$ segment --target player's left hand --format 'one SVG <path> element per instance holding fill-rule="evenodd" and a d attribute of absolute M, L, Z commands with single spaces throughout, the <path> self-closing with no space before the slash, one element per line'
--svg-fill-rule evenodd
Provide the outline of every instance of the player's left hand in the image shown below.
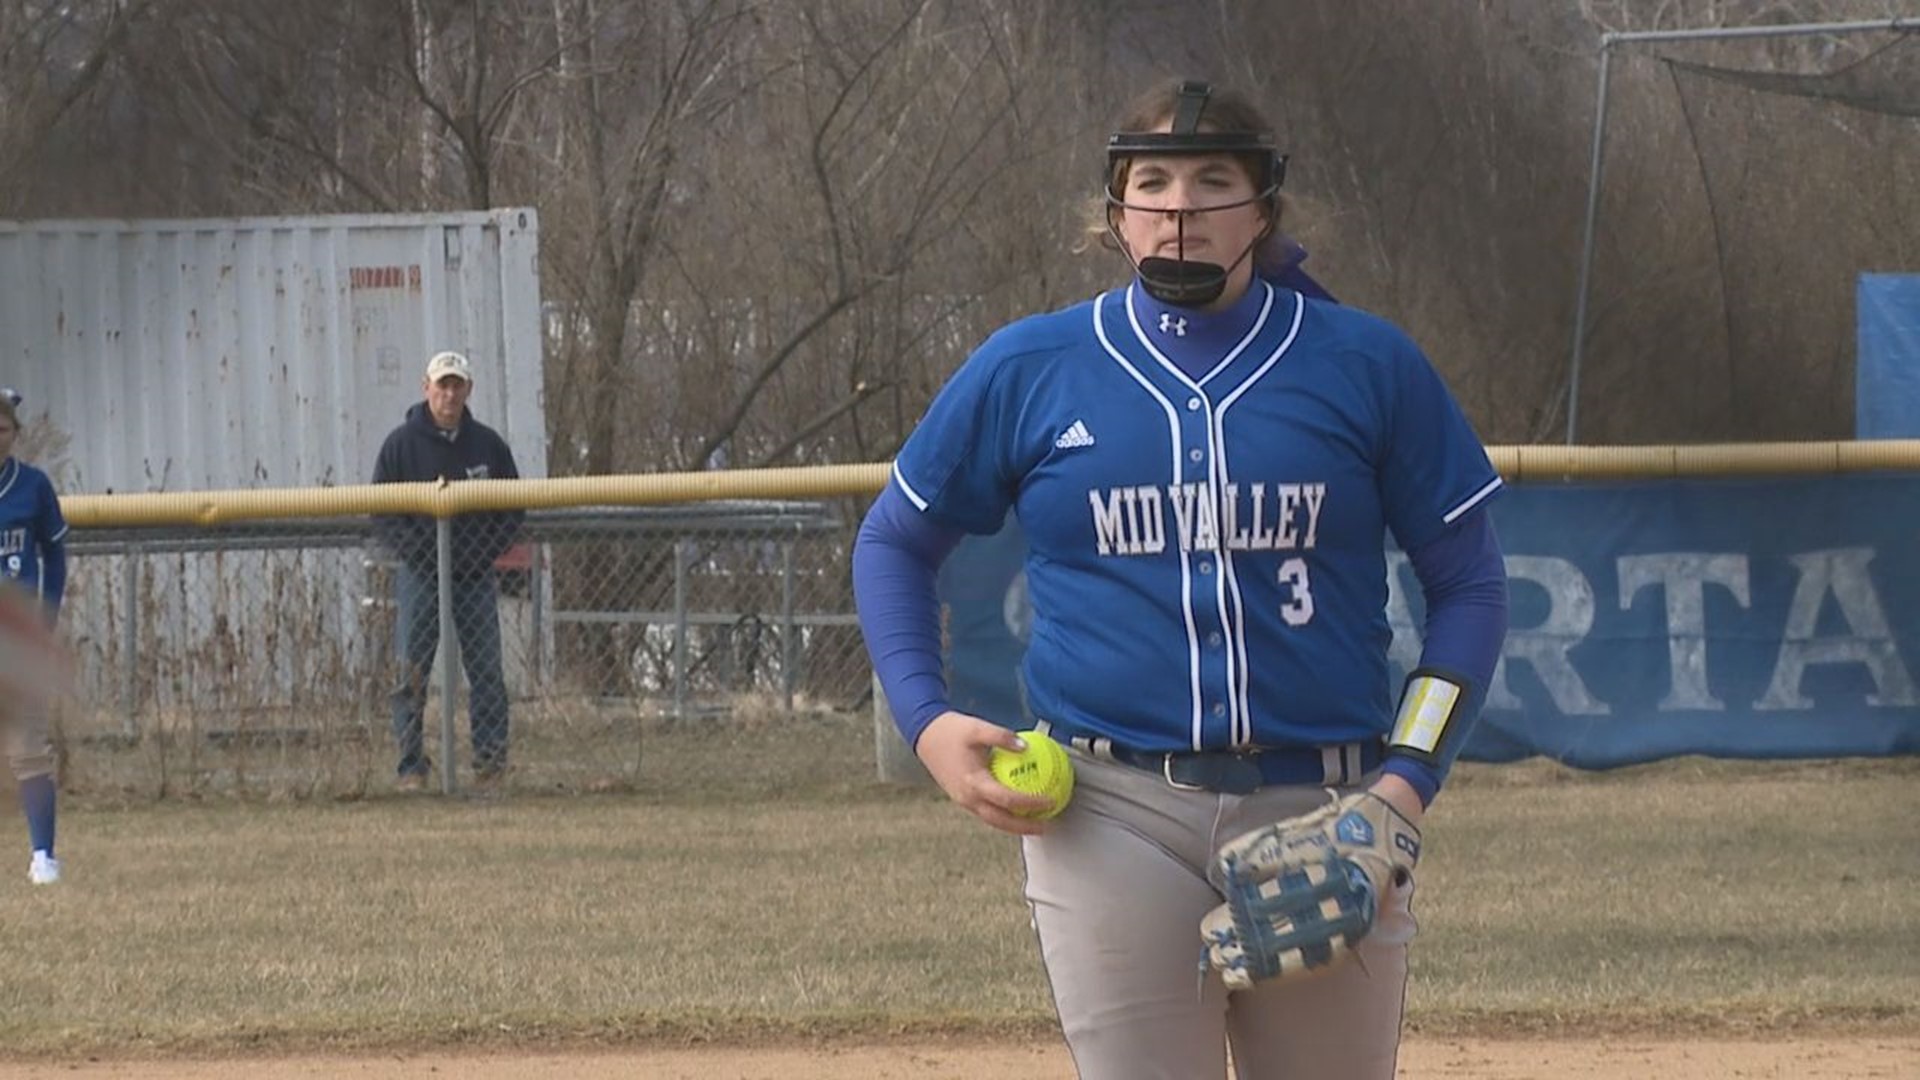
<path fill-rule="evenodd" d="M 1219 971 L 1228 989 L 1247 989 L 1265 981 L 1313 974 L 1342 962 L 1372 929 L 1381 903 L 1393 885 L 1407 883 L 1419 855 L 1421 836 L 1416 825 L 1379 794 L 1370 791 L 1351 794 L 1309 813 L 1247 832 L 1220 848 L 1209 873 L 1227 899 L 1200 922 L 1207 964 Z"/>
<path fill-rule="evenodd" d="M 988 765 L 990 749 L 996 746 L 1016 752 L 1022 745 L 1015 733 L 981 718 L 950 710 L 936 717 L 923 731 L 915 745 L 915 752 L 938 784 L 953 801 L 996 829 L 1017 835 L 1037 835 L 1045 831 L 1045 821 L 1021 815 L 1050 807 L 1053 801 L 1046 796 L 1019 792 L 1007 787 L 994 777 Z"/>

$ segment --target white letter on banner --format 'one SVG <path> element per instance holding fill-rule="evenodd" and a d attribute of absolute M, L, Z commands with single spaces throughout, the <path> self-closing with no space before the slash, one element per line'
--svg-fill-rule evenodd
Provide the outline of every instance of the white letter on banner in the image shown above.
<path fill-rule="evenodd" d="M 1899 655 L 1882 606 L 1866 569 L 1876 553 L 1870 548 L 1843 548 L 1797 555 L 1791 558 L 1801 575 L 1789 609 L 1780 652 L 1770 686 L 1755 708 L 1764 710 L 1809 709 L 1815 704 L 1799 692 L 1806 667 L 1816 664 L 1865 664 L 1878 691 L 1865 697 L 1869 706 L 1909 707 L 1920 703 L 1912 678 Z M 1852 634 L 1828 637 L 1814 636 L 1823 599 L 1831 593 Z"/>
<path fill-rule="evenodd" d="M 1032 608 L 1025 574 L 1023 570 L 1015 574 L 1004 595 L 1002 605 L 1002 617 L 1005 628 L 1023 647 L 1031 643 Z"/>
<path fill-rule="evenodd" d="M 1410 559 L 1402 552 L 1392 551 L 1388 553 L 1387 566 L 1388 597 L 1386 611 L 1391 634 L 1389 661 L 1399 666 L 1403 673 L 1412 671 L 1418 664 L 1423 645 L 1422 629 L 1415 625 L 1406 590 L 1403 585 L 1403 573 L 1410 565 Z"/>
<path fill-rule="evenodd" d="M 1663 553 L 1618 558 L 1620 608 L 1629 610 L 1634 596 L 1650 585 L 1664 586 L 1671 679 L 1669 691 L 1657 707 L 1661 710 L 1724 710 L 1724 703 L 1711 695 L 1707 683 L 1707 654 L 1703 588 L 1709 583 L 1725 586 L 1742 607 L 1750 607 L 1748 558 L 1742 554 Z"/>
<path fill-rule="evenodd" d="M 1576 565 L 1565 559 L 1546 556 L 1506 556 L 1508 578 L 1534 581 L 1545 589 L 1550 605 L 1547 616 L 1537 627 L 1522 631 L 1510 631 L 1490 685 L 1486 708 L 1492 710 L 1520 711 L 1523 705 L 1508 685 L 1506 669 L 1508 658 L 1530 663 L 1552 697 L 1557 709 L 1564 715 L 1607 715 L 1610 707 L 1594 698 L 1568 660 L 1568 651 L 1580 643 L 1591 630 L 1595 616 L 1595 598 L 1590 584 Z"/>

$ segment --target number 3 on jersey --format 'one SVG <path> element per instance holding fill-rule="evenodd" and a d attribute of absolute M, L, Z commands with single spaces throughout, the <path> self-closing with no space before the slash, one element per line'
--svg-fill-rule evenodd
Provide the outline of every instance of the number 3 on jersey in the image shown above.
<path fill-rule="evenodd" d="M 1291 599 L 1280 607 L 1283 620 L 1290 626 L 1301 626 L 1309 622 L 1314 614 L 1314 605 L 1306 559 L 1294 556 L 1284 561 L 1279 568 L 1277 575 L 1279 583 L 1291 591 Z"/>

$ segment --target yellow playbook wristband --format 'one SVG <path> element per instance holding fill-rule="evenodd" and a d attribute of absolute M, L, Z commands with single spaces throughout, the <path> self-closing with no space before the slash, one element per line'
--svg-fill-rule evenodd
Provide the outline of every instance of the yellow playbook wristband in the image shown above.
<path fill-rule="evenodd" d="M 1439 749 L 1467 693 L 1464 686 L 1426 670 L 1416 670 L 1408 679 L 1389 741 L 1389 751 L 1403 752 L 1421 760 L 1431 761 L 1439 758 Z"/>

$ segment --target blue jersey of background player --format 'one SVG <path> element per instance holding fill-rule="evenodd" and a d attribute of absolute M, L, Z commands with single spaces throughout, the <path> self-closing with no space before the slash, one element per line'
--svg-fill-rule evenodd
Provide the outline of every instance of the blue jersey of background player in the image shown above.
<path fill-rule="evenodd" d="M 64 542 L 68 531 L 52 483 L 44 472 L 11 456 L 19 430 L 18 408 L 21 398 L 11 390 L 0 390 L 0 575 L 8 587 L 23 588 L 36 595 L 50 624 L 57 616 L 63 598 L 66 576 Z M 43 707 L 29 706 L 5 725 L 5 749 L 28 825 L 31 854 L 29 877 L 34 884 L 50 884 L 59 880 L 60 866 L 54 854 L 56 805 L 55 755 L 48 734 L 48 717 Z"/>
<path fill-rule="evenodd" d="M 1387 896 L 1358 964 L 1309 981 L 1230 993 L 1211 977 L 1194 992 L 1196 923 L 1221 898 L 1205 873 L 1223 839 L 1313 809 L 1327 788 L 1369 789 L 1417 823 L 1463 742 L 1506 631 L 1505 568 L 1484 506 L 1501 484 L 1464 416 L 1421 351 L 1390 323 L 1325 299 L 1279 241 L 1285 164 L 1257 110 L 1243 100 L 1191 82 L 1157 88 L 1132 105 L 1110 143 L 1105 227 L 1137 272 L 1132 283 L 1065 310 L 1022 320 L 993 335 L 947 383 L 897 457 L 893 480 L 864 521 L 854 558 L 855 593 L 874 666 L 904 734 L 947 795 L 991 825 L 1023 836 L 1027 891 L 1063 1030 L 1083 1075 L 1219 1076 L 1230 1044 L 1239 1076 L 1393 1076 L 1411 924 L 1411 881 Z M 1031 543 L 1025 570 L 1034 616 L 1024 670 L 1030 712 L 1076 753 L 1077 793 L 1064 814 L 1045 826 L 1019 814 L 1045 802 L 1000 786 L 985 768 L 988 749 L 1019 745 L 1011 733 L 949 708 L 941 672 L 935 572 L 964 532 L 994 532 L 1011 509 Z M 1388 684 L 1387 534 L 1407 551 L 1429 604 L 1422 662 L 1401 688 Z"/>
<path fill-rule="evenodd" d="M 40 597 L 49 619 L 55 619 L 63 599 L 65 576 L 64 542 L 68 532 L 52 482 L 44 471 L 8 455 L 0 464 L 0 577 Z M 12 440 L 0 435 L 0 446 Z"/>

